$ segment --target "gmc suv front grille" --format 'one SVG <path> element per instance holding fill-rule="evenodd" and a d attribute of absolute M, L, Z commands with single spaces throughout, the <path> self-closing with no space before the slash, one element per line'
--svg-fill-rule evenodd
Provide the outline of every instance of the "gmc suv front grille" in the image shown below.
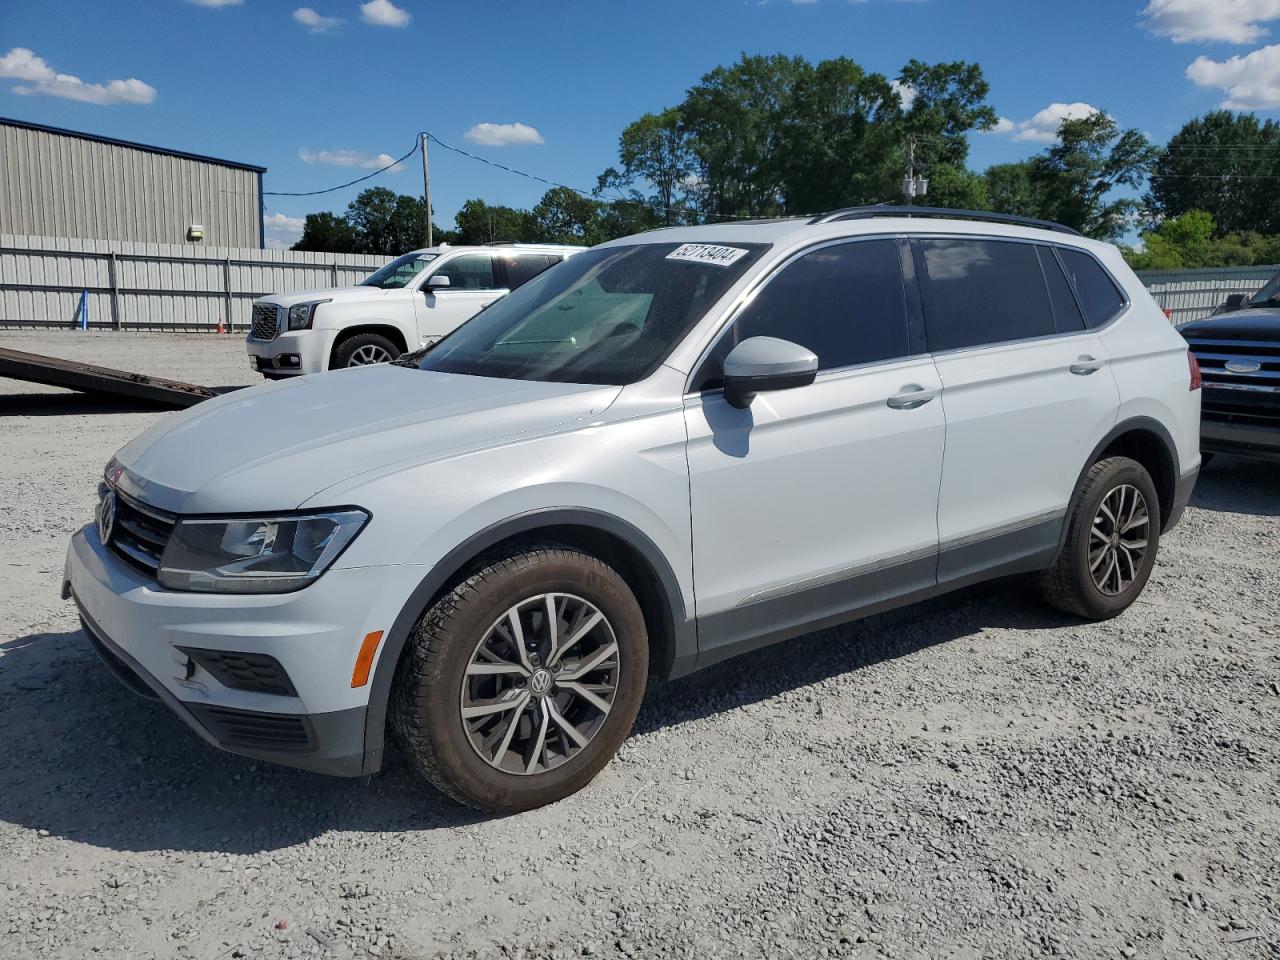
<path fill-rule="evenodd" d="M 105 545 L 131 565 L 152 577 L 156 576 L 164 550 L 176 524 L 176 519 L 173 515 L 142 504 L 115 490 L 115 509 Z"/>
<path fill-rule="evenodd" d="M 252 307 L 251 338 L 261 340 L 273 340 L 279 335 L 278 314 L 278 309 L 276 305 L 255 303 Z"/>

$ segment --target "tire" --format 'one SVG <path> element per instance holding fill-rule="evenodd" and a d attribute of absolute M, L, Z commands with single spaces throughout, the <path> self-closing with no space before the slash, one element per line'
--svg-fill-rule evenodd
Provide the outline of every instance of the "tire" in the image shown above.
<path fill-rule="evenodd" d="M 595 557 L 564 547 L 539 543 L 485 563 L 427 610 L 414 628 L 395 676 L 389 712 L 390 731 L 410 766 L 446 795 L 465 805 L 494 813 L 513 813 L 558 801 L 587 785 L 617 751 L 631 729 L 644 694 L 648 671 L 648 642 L 643 615 L 632 592 L 616 571 Z M 509 613 L 514 609 L 527 647 L 538 648 L 525 656 L 539 670 L 519 674 L 509 668 L 519 667 Z M 563 651 L 558 661 L 549 655 L 547 596 L 557 611 L 556 624 Z M 464 720 L 465 710 L 477 711 L 526 697 L 526 705 Z M 612 683 L 612 698 L 604 712 L 573 691 L 587 684 L 603 704 Z M 603 655 L 606 665 L 579 677 L 574 672 Z M 582 744 L 571 737 L 564 724 L 573 723 Z M 545 720 L 546 733 L 540 750 L 537 732 Z M 551 692 L 536 693 L 541 682 L 551 682 Z M 593 627 L 588 607 L 603 616 Z M 473 676 L 489 667 L 502 674 Z M 550 681 L 537 675 L 558 669 Z"/>
<path fill-rule="evenodd" d="M 1040 575 L 1039 588 L 1045 601 L 1061 611 L 1095 621 L 1108 619 L 1122 613 L 1140 594 L 1155 563 L 1158 548 L 1161 511 L 1158 495 L 1149 473 L 1141 464 L 1127 457 L 1111 457 L 1094 464 L 1083 477 L 1068 512 L 1066 538 L 1054 565 Z M 1137 525 L 1140 510 L 1133 507 L 1135 489 L 1140 496 L 1147 517 L 1145 525 Z M 1130 510 L 1128 523 L 1113 524 L 1106 516 Z M 1145 540 L 1139 557 L 1132 545 Z M 1116 527 L 1132 527 L 1117 536 Z M 1115 556 L 1114 574 L 1109 558 Z M 1104 502 L 1108 504 L 1108 513 L 1102 510 Z"/>
<path fill-rule="evenodd" d="M 374 333 L 358 333 L 340 341 L 333 351 L 329 368 L 330 370 L 390 361 L 404 353 L 389 337 Z M 370 359 L 381 355 L 384 359 Z"/>

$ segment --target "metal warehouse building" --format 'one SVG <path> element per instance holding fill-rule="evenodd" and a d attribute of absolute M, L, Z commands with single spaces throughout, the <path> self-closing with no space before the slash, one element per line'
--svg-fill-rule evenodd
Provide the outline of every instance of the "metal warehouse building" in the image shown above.
<path fill-rule="evenodd" d="M 0 233 L 45 237 L 174 244 L 197 242 L 219 247 L 256 248 L 263 247 L 262 167 L 0 117 Z"/>

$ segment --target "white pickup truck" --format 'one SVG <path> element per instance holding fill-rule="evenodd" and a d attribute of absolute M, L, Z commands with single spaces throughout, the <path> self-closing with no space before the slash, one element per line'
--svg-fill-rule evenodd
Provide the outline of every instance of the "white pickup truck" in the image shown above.
<path fill-rule="evenodd" d="M 389 361 L 402 354 L 436 341 L 500 297 L 584 248 L 558 245 L 500 243 L 484 246 L 441 246 L 414 251 L 391 261 L 357 286 L 269 295 L 253 302 L 251 328 L 245 344 L 252 367 L 270 379 Z"/>

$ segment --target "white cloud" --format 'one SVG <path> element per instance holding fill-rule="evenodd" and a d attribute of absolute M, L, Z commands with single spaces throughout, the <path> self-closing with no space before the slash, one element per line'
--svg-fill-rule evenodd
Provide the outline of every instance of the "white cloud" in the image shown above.
<path fill-rule="evenodd" d="M 1280 18 L 1280 0 L 1150 0 L 1141 13 L 1147 27 L 1156 34 L 1169 37 L 1176 43 L 1204 41 L 1218 41 L 1234 43 L 1247 43 L 1255 41 L 1269 33 L 1263 24 L 1268 21 Z"/>
<path fill-rule="evenodd" d="M 22 95 L 43 95 L 102 105 L 118 103 L 133 103 L 148 104 L 154 101 L 157 90 L 137 78 L 111 80 L 104 83 L 86 83 L 74 75 L 58 73 L 30 49 L 15 46 L 0 61 L 0 78 L 22 81 L 20 85 L 14 87 L 13 92 Z"/>
<path fill-rule="evenodd" d="M 543 137 L 536 128 L 520 123 L 495 123 L 484 122 L 473 125 L 463 136 L 470 142 L 486 146 L 499 147 L 518 145 L 537 145 L 545 142 Z"/>
<path fill-rule="evenodd" d="M 407 26 L 411 20 L 411 15 L 406 11 L 396 6 L 388 0 L 369 0 L 360 6 L 362 20 L 366 23 L 371 25 L 397 28 Z"/>
<path fill-rule="evenodd" d="M 196 5 L 208 8 L 220 8 L 242 4 L 243 0 L 190 0 L 190 2 Z"/>
<path fill-rule="evenodd" d="M 298 153 L 299 159 L 308 164 L 319 164 L 370 169 L 379 169 L 394 164 L 395 158 L 386 153 L 371 154 L 367 152 L 349 149 L 327 150 L 313 151 L 303 146 Z"/>
<path fill-rule="evenodd" d="M 909 111 L 917 95 L 917 90 L 912 86 L 893 79 L 890 83 L 891 88 L 900 95 L 903 111 Z"/>
<path fill-rule="evenodd" d="M 1243 110 L 1267 110 L 1280 109 L 1280 45 L 1268 45 L 1243 56 L 1235 56 L 1223 61 L 1215 61 L 1203 56 L 1199 57 L 1187 68 L 1186 74 L 1196 85 L 1221 89 L 1228 95 L 1221 105 L 1224 109 Z"/>
<path fill-rule="evenodd" d="M 1013 140 L 1017 141 L 1051 143 L 1057 141 L 1059 130 L 1063 121 L 1070 119 L 1083 119 L 1100 112 L 1096 107 L 1083 102 L 1065 103 L 1055 102 L 1038 112 L 1030 119 L 1018 122 L 1003 117 L 999 118 L 996 124 L 988 133 L 1003 134 L 1013 134 Z"/>
<path fill-rule="evenodd" d="M 263 222 L 266 248 L 271 249 L 289 249 L 300 239 L 305 223 L 304 218 L 291 217 L 281 213 L 277 213 L 266 216 Z"/>
<path fill-rule="evenodd" d="M 292 16 L 295 21 L 308 29 L 310 33 L 317 34 L 326 32 L 337 27 L 343 22 L 341 18 L 321 15 L 313 9 L 308 7 L 299 7 L 293 12 Z"/>

